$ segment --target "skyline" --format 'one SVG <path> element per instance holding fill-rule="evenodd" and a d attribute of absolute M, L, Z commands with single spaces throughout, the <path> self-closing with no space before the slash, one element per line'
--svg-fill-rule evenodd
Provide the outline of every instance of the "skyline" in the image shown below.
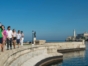
<path fill-rule="evenodd" d="M 10 25 L 12 29 L 20 30 L 24 31 L 26 41 L 27 40 L 31 40 L 32 38 L 32 30 L 36 31 L 37 35 L 37 39 L 54 40 L 65 40 L 68 36 L 72 36 L 73 34 L 73 32 L 74 28 L 77 34 L 85 32 L 85 31 L 88 32 L 87 26 L 88 24 L 88 1 L 86 0 L 82 1 L 84 0 L 8 0 L 10 1 L 4 0 L 0 0 L 0 22 L 6 26 L 6 27 Z"/>

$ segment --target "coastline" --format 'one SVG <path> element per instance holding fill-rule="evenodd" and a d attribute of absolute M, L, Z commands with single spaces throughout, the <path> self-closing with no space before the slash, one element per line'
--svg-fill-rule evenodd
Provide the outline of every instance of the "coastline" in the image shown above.
<path fill-rule="evenodd" d="M 68 50 L 72 49 L 81 48 L 79 49 L 85 48 L 85 46 L 84 42 L 56 42 L 58 43 L 53 42 L 51 43 L 46 43 L 42 45 L 36 45 L 34 46 L 30 45 L 26 45 L 22 47 L 17 49 L 13 49 L 12 51 L 7 51 L 1 54 L 0 57 L 0 58 L 4 60 L 0 62 L 0 65 L 3 66 L 14 66 L 12 65 L 17 66 L 30 66 L 28 65 L 32 66 L 36 66 L 34 65 L 40 62 L 45 59 L 47 59 L 47 61 L 42 63 L 42 65 L 46 65 L 46 63 L 48 63 L 52 62 L 56 60 L 63 60 L 63 54 L 59 52 L 56 51 L 61 50 L 70 49 Z M 3 59 L 3 56 L 5 56 L 5 59 Z M 4 54 L 6 55 L 3 55 Z"/>

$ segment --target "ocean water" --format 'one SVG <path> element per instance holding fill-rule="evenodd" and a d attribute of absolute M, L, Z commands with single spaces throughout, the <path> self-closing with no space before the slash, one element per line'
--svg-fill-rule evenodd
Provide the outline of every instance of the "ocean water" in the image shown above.
<path fill-rule="evenodd" d="M 46 42 L 65 42 L 65 40 L 46 40 Z M 24 42 L 32 42 L 32 40 L 28 41 L 30 40 L 24 40 Z"/>
<path fill-rule="evenodd" d="M 46 42 L 65 42 L 65 40 L 46 40 Z"/>
<path fill-rule="evenodd" d="M 54 63 L 47 65 L 50 66 L 88 66 L 88 43 L 86 43 L 86 50 L 82 51 L 78 51 L 74 52 L 64 53 L 63 57 L 63 61 L 59 63 L 59 62 L 55 64 L 52 64 Z"/>

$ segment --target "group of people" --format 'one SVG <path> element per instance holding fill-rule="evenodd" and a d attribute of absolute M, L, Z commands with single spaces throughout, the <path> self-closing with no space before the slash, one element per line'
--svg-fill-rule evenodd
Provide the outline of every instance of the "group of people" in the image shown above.
<path fill-rule="evenodd" d="M 12 44 L 14 49 L 16 48 L 16 44 L 17 44 L 19 49 L 20 43 L 22 47 L 23 45 L 24 36 L 23 31 L 18 30 L 18 31 L 17 33 L 15 29 L 11 30 L 11 28 L 12 27 L 8 26 L 6 31 L 5 29 L 5 26 L 4 25 L 0 25 L 0 48 L 2 52 L 4 51 L 4 47 L 7 43 L 7 50 L 12 49 Z"/>

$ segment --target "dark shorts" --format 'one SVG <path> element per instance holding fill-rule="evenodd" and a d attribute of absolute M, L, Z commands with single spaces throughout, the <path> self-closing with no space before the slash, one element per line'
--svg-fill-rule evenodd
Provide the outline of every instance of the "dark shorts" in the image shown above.
<path fill-rule="evenodd" d="M 13 37 L 13 40 L 16 40 L 16 37 Z"/>
<path fill-rule="evenodd" d="M 20 39 L 17 39 L 17 44 L 21 43 L 20 42 Z"/>
<path fill-rule="evenodd" d="M 3 42 L 3 38 L 0 38 L 0 44 L 4 43 Z"/>

